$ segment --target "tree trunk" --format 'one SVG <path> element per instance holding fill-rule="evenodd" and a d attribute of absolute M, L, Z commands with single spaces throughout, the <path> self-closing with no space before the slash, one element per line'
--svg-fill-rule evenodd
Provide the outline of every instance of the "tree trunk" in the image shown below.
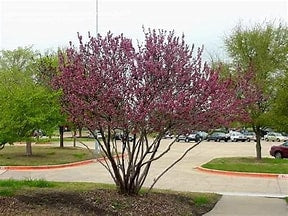
<path fill-rule="evenodd" d="M 258 160 L 261 160 L 262 159 L 261 148 L 261 130 L 259 126 L 253 127 L 254 129 L 254 131 L 256 135 L 256 156 Z"/>
<path fill-rule="evenodd" d="M 32 148 L 31 141 L 26 141 L 26 156 L 32 156 Z"/>
<path fill-rule="evenodd" d="M 81 139 L 82 135 L 82 127 L 80 127 L 78 128 L 79 132 L 79 136 Z"/>
<path fill-rule="evenodd" d="M 77 133 L 76 128 L 73 132 L 73 147 L 76 147 L 76 135 Z"/>
<path fill-rule="evenodd" d="M 59 126 L 60 141 L 60 148 L 64 148 L 64 126 Z"/>

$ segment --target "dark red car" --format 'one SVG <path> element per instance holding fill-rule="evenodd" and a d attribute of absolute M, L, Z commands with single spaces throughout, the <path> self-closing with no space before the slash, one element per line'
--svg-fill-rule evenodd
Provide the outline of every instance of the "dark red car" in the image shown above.
<path fill-rule="evenodd" d="M 276 158 L 288 158 L 288 141 L 278 146 L 272 146 L 270 150 L 270 155 Z"/>

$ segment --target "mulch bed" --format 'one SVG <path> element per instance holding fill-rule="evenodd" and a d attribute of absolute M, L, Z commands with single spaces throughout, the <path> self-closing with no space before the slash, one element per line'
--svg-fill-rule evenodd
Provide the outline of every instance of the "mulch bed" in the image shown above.
<path fill-rule="evenodd" d="M 98 190 L 79 192 L 53 191 L 53 190 L 37 192 L 28 192 L 24 195 L 15 195 L 11 197 L 0 197 L 0 215 L 17 215 L 54 216 L 66 215 L 73 216 L 90 216 L 123 215 L 135 215 L 148 216 L 163 215 L 167 216 L 186 215 L 193 215 L 197 216 L 202 215 L 209 211 L 214 207 L 215 203 L 196 205 L 191 198 L 183 195 L 164 193 L 153 193 L 146 195 L 141 195 L 132 197 L 118 194 L 116 191 L 110 190 L 98 189 Z"/>

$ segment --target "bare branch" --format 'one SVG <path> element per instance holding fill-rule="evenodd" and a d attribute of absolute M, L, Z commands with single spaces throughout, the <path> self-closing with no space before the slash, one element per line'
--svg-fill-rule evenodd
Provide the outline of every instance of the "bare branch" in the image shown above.
<path fill-rule="evenodd" d="M 171 148 L 175 143 L 177 139 L 176 137 L 169 145 L 166 149 L 167 150 L 164 150 L 161 154 L 154 158 L 147 161 L 141 164 L 143 165 L 140 166 L 143 166 L 148 163 L 150 163 L 161 158 L 163 156 L 170 151 Z"/>
<path fill-rule="evenodd" d="M 79 141 L 79 143 L 85 146 L 92 154 L 96 160 L 98 162 L 109 172 L 115 183 L 116 181 L 116 180 L 110 167 L 109 166 L 108 162 L 107 162 L 105 154 L 103 158 L 98 158 L 96 157 L 94 152 L 84 143 L 81 141 Z M 106 164 L 103 163 L 101 159 L 105 159 L 104 160 Z"/>
<path fill-rule="evenodd" d="M 162 172 L 159 176 L 155 178 L 153 183 L 150 187 L 148 191 L 149 192 L 150 192 L 158 180 L 167 172 L 175 165 L 185 157 L 187 153 L 193 149 L 197 146 L 203 141 L 201 140 L 189 148 L 184 152 L 182 156 L 175 161 Z"/>

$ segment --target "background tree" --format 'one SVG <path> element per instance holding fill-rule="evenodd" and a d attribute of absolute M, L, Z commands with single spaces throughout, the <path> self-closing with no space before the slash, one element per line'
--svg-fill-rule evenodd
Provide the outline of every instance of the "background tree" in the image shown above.
<path fill-rule="evenodd" d="M 28 156 L 32 155 L 31 143 L 31 139 L 35 131 L 41 129 L 48 133 L 55 127 L 55 122 L 59 117 L 59 112 L 60 108 L 58 99 L 59 93 L 53 92 L 45 87 L 36 83 L 35 76 L 35 62 L 38 54 L 32 50 L 19 48 L 19 49 L 12 51 L 2 51 L 0 60 L 1 64 L 0 73 L 0 107 L 1 111 L 0 116 L 0 140 L 3 144 L 7 142 L 12 143 L 16 141 L 26 141 L 26 153 Z M 19 64 L 19 58 L 24 63 Z"/>
<path fill-rule="evenodd" d="M 211 128 L 228 123 L 243 114 L 241 101 L 235 96 L 235 84 L 230 80 L 219 79 L 217 71 L 211 69 L 201 62 L 202 49 L 198 49 L 195 56 L 193 56 L 193 49 L 186 44 L 183 38 L 176 37 L 173 32 L 150 30 L 145 33 L 145 42 L 135 50 L 130 39 L 126 39 L 123 35 L 113 36 L 110 32 L 104 37 L 98 36 L 97 38 L 89 37 L 89 41 L 85 45 L 79 35 L 80 44 L 79 49 L 71 45 L 64 55 L 60 55 L 60 75 L 55 81 L 55 86 L 62 90 L 63 109 L 67 112 L 71 121 L 81 122 L 84 126 L 88 128 L 98 142 L 105 158 L 103 165 L 109 172 L 121 193 L 132 194 L 137 194 L 144 183 L 152 163 L 166 154 L 175 143 L 176 138 L 164 151 L 158 152 L 163 135 L 169 131 L 176 134 L 189 132 L 194 129 L 204 129 Z M 192 146 L 176 161 L 159 175 L 152 186 L 156 183 L 159 178 L 185 156 L 189 151 L 201 142 Z M 121 144 L 113 138 L 118 130 L 123 134 Z M 95 130 L 99 130 L 104 139 L 98 140 Z M 152 133 L 156 135 L 154 139 L 148 136 Z M 133 141 L 129 140 L 129 135 L 133 137 Z M 113 152 L 117 155 L 114 158 Z"/>
<path fill-rule="evenodd" d="M 288 75 L 287 70 L 285 76 L 281 79 L 279 81 L 279 87 L 277 91 L 277 94 L 270 113 L 270 124 L 275 128 L 279 130 L 280 131 L 288 132 Z"/>
<path fill-rule="evenodd" d="M 256 101 L 257 102 L 250 106 L 248 112 L 252 120 L 252 125 L 253 129 L 256 134 L 256 154 L 258 159 L 261 159 L 261 129 L 263 129 L 270 124 L 269 118 L 272 105 L 274 101 L 278 87 L 277 84 L 277 80 L 286 69 L 287 71 L 288 60 L 287 56 L 288 50 L 288 33 L 286 25 L 280 24 L 277 26 L 273 23 L 265 23 L 263 24 L 258 24 L 250 28 L 246 28 L 239 24 L 234 30 L 231 35 L 226 38 L 225 42 L 226 48 L 234 64 L 234 68 L 241 67 L 246 71 L 249 67 L 253 70 L 255 75 L 253 79 L 250 80 L 250 84 L 257 93 L 255 96 Z M 239 72 L 240 70 L 234 70 Z"/>
<path fill-rule="evenodd" d="M 0 118 L 0 138 L 2 143 L 7 142 L 26 141 L 26 156 L 32 156 L 31 141 L 34 131 L 41 129 L 47 133 L 51 133 L 51 129 L 55 128 L 55 121 L 59 112 L 58 93 L 50 92 L 45 88 L 41 86 L 35 85 L 34 81 L 28 76 L 20 71 L 2 71 L 0 74 L 0 107 L 1 111 Z"/>
<path fill-rule="evenodd" d="M 26 71 L 27 74 L 30 70 L 33 64 L 32 64 L 38 56 L 38 52 L 33 51 L 33 50 L 31 46 L 29 47 L 23 47 L 25 48 L 19 47 L 14 50 L 1 50 L 0 53 L 0 67 L 2 70 L 5 69 L 11 70 Z"/>
<path fill-rule="evenodd" d="M 41 85 L 50 90 L 51 91 L 53 91 L 52 85 L 52 81 L 54 77 L 58 75 L 59 71 L 58 69 L 59 65 L 57 53 L 45 53 L 45 55 L 39 57 L 35 63 L 35 67 L 36 75 L 35 74 L 36 83 Z M 58 114 L 59 120 L 58 124 L 59 126 L 59 133 L 60 141 L 59 139 L 60 148 L 64 148 L 64 127 L 69 124 L 67 121 L 67 117 L 64 113 L 59 110 L 61 113 Z"/>

